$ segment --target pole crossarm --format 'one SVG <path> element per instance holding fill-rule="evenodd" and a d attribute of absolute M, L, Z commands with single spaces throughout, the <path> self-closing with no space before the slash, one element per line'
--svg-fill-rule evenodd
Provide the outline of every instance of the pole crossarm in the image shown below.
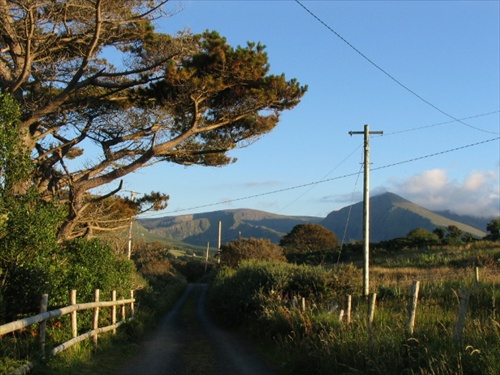
<path fill-rule="evenodd" d="M 348 134 L 352 136 L 353 135 L 361 134 L 365 134 L 365 131 L 349 131 Z M 370 131 L 367 133 L 371 135 L 373 134 L 382 135 L 383 133 L 383 131 Z"/>
<path fill-rule="evenodd" d="M 369 210 L 369 174 L 370 166 L 369 155 L 369 136 L 372 134 L 383 134 L 383 131 L 369 131 L 369 125 L 364 125 L 364 131 L 350 131 L 349 135 L 364 134 L 364 179 L 363 210 L 363 220 L 364 248 L 364 258 L 363 281 L 363 294 L 366 298 L 369 294 L 369 219 L 370 215 Z"/>

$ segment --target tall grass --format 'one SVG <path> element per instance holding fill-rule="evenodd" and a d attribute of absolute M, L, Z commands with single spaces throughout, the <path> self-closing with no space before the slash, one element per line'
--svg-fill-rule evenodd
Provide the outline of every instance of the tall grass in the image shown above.
<path fill-rule="evenodd" d="M 109 333 L 100 336 L 96 347 L 92 340 L 86 340 L 52 358 L 46 354 L 43 357 L 40 348 L 37 325 L 3 336 L 0 340 L 0 374 L 6 374 L 31 361 L 36 365 L 31 373 L 57 375 L 108 373 L 120 364 L 121 359 L 132 353 L 137 344 L 145 334 L 152 330 L 160 317 L 173 305 L 187 285 L 186 281 L 180 274 L 170 273 L 150 280 L 148 286 L 136 292 L 136 303 L 137 307 L 135 319 L 119 327 L 116 335 Z M 71 325 L 69 315 L 47 321 L 46 353 L 48 353 L 53 347 L 71 339 Z M 80 334 L 91 330 L 93 310 L 78 312 L 78 330 Z M 103 326 L 111 324 L 109 309 L 103 307 L 100 311 L 99 325 Z M 154 288 L 150 285 L 154 282 Z"/>
<path fill-rule="evenodd" d="M 417 254 L 405 254 L 414 256 L 416 262 L 404 263 L 405 268 L 398 268 L 386 257 L 389 267 L 384 267 L 384 259 L 379 257 L 377 266 L 372 272 L 372 291 L 378 295 L 375 316 L 372 323 L 368 323 L 368 302 L 361 295 L 361 270 L 352 265 L 335 267 L 330 269 L 291 265 L 245 263 L 235 269 L 223 269 L 217 276 L 210 290 L 211 307 L 215 315 L 246 329 L 251 334 L 268 340 L 267 348 L 274 348 L 271 355 L 284 374 L 460 374 L 500 374 L 500 324 L 498 320 L 498 307 L 500 303 L 500 274 L 497 264 L 490 261 L 499 255 L 498 248 L 476 250 L 476 253 L 453 252 L 449 249 L 435 250 L 435 257 L 431 261 L 431 255 L 424 251 L 419 262 Z M 460 341 L 453 340 L 459 300 L 458 291 L 463 288 L 469 289 L 470 297 L 465 329 Z M 411 336 L 406 330 L 412 280 L 421 280 L 421 285 L 414 332 Z M 352 296 L 352 320 L 350 324 L 340 318 L 340 310 L 345 308 L 346 293 Z M 480 273 L 480 281 L 476 283 L 472 266 L 478 259 L 485 260 Z M 291 303 L 290 295 L 305 297 L 307 301 L 305 311 L 300 304 Z M 436 261 L 440 266 L 435 267 L 421 266 Z"/>

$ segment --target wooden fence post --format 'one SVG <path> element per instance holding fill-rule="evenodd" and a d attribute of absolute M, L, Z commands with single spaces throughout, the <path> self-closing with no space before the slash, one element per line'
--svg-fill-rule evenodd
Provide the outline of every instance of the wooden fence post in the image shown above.
<path fill-rule="evenodd" d="M 135 316 L 135 305 L 133 300 L 131 303 L 131 318 L 134 318 Z M 130 298 L 133 299 L 134 299 L 134 290 L 131 290 L 130 293 Z"/>
<path fill-rule="evenodd" d="M 111 323 L 112 325 L 116 324 L 116 305 L 113 305 L 111 308 Z M 112 292 L 112 301 L 115 302 L 116 302 L 116 292 L 114 289 Z M 116 334 L 116 329 L 113 329 L 113 334 Z"/>
<path fill-rule="evenodd" d="M 347 295 L 347 304 L 346 311 L 347 309 L 346 316 L 346 320 L 349 325 L 351 322 L 351 317 L 352 301 L 352 297 L 351 295 Z"/>
<path fill-rule="evenodd" d="M 39 324 L 39 340 L 41 349 L 41 353 L 42 359 L 45 359 L 45 351 L 46 329 L 46 319 Z M 48 294 L 42 294 L 42 296 L 40 306 L 40 313 L 42 313 L 47 312 L 48 306 Z"/>
<path fill-rule="evenodd" d="M 369 302 L 368 320 L 368 324 L 370 327 L 372 323 L 374 318 L 375 308 L 377 293 L 371 293 L 370 295 Z"/>
<path fill-rule="evenodd" d="M 479 267 L 476 266 L 475 269 L 475 282 L 478 283 L 479 283 Z"/>
<path fill-rule="evenodd" d="M 415 281 L 413 282 L 412 291 L 412 297 L 410 306 L 409 311 L 409 317 L 407 325 L 407 329 L 409 334 L 413 334 L 415 321 L 417 304 L 418 300 L 419 288 L 420 283 L 419 281 Z"/>
<path fill-rule="evenodd" d="M 306 300 L 303 296 L 302 299 L 302 306 L 301 304 L 302 308 L 302 311 L 305 312 L 306 310 Z"/>
<path fill-rule="evenodd" d="M 71 319 L 71 326 L 72 338 L 76 338 L 78 334 L 77 317 L 77 311 L 74 311 L 70 313 Z M 70 291 L 70 305 L 75 305 L 76 303 L 76 295 L 77 291 L 73 289 L 73 290 Z"/>
<path fill-rule="evenodd" d="M 470 295 L 468 289 L 460 289 L 458 293 L 459 299 L 459 307 L 458 314 L 454 329 L 454 341 L 458 343 L 462 340 L 463 333 L 465 326 L 466 315 L 468 306 L 469 298 Z"/>
<path fill-rule="evenodd" d="M 125 304 L 122 304 L 121 309 L 121 317 L 122 321 L 125 321 L 126 317 L 126 308 Z"/>
<path fill-rule="evenodd" d="M 93 322 L 93 330 L 97 330 L 99 325 L 98 323 L 99 315 L 99 307 L 95 307 L 94 309 Z M 95 302 L 99 302 L 100 289 L 96 289 L 95 292 Z M 93 337 L 94 343 L 97 344 L 98 339 L 98 335 L 97 333 L 93 335 Z"/>

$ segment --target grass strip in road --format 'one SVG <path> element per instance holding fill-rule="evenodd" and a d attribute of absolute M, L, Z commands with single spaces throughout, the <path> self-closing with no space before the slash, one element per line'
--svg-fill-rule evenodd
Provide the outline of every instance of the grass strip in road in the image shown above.
<path fill-rule="evenodd" d="M 216 355 L 214 349 L 205 333 L 204 329 L 201 324 L 197 316 L 197 307 L 202 289 L 200 285 L 195 285 L 193 289 L 180 312 L 180 327 L 182 327 L 183 337 L 180 338 L 181 342 L 181 352 L 176 364 L 179 367 L 175 370 L 180 374 L 196 374 L 200 375 L 216 373 Z"/>

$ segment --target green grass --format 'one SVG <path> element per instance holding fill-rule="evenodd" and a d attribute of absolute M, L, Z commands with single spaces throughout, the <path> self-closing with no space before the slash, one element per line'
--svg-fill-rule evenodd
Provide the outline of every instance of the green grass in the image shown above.
<path fill-rule="evenodd" d="M 197 300 L 200 294 L 201 286 L 195 286 L 193 291 L 189 296 L 180 312 L 180 323 L 183 334 L 181 339 L 182 351 L 181 355 L 177 359 L 179 373 L 190 374 L 208 375 L 216 373 L 215 369 L 217 364 L 212 343 L 208 341 L 207 336 L 203 334 L 203 330 L 199 321 L 196 315 Z"/>
<path fill-rule="evenodd" d="M 332 301 L 318 299 L 303 312 L 283 298 L 275 275 L 280 275 L 282 286 L 297 273 L 309 274 L 303 270 L 285 266 L 266 275 L 271 269 L 256 264 L 220 274 L 213 287 L 212 293 L 233 301 L 242 300 L 259 302 L 252 307 L 250 301 L 243 307 L 233 307 L 238 320 L 252 335 L 268 339 L 264 346 L 273 351 L 270 355 L 285 374 L 315 373 L 320 374 L 481 374 L 492 375 L 500 373 L 500 330 L 499 315 L 500 297 L 499 246 L 455 249 L 448 248 L 419 251 L 408 251 L 392 254 L 379 254 L 371 273 L 371 290 L 378 295 L 373 324 L 367 324 L 368 303 L 360 294 L 362 270 L 351 266 L 348 273 L 333 267 L 330 272 L 341 276 L 336 287 L 345 286 L 341 292 L 331 291 L 330 296 L 339 306 L 336 311 L 331 311 Z M 470 297 L 465 329 L 460 342 L 453 339 L 458 307 L 458 292 L 462 287 L 470 291 Z M 408 310 L 413 280 L 420 280 L 421 284 L 414 332 L 411 336 L 407 331 Z M 252 280 L 252 266 L 254 273 L 267 282 L 253 283 L 267 286 L 251 292 L 245 289 L 245 296 L 231 295 L 244 280 Z M 348 290 L 352 296 L 352 324 L 339 320 L 339 310 L 345 308 L 345 294 Z M 480 265 L 480 282 L 475 282 L 473 268 Z M 304 287 L 311 284 L 303 277 L 300 281 Z M 345 289 L 346 277 L 349 281 L 349 288 Z M 330 280 L 336 280 L 331 276 L 323 275 Z M 230 312 L 226 307 L 226 320 Z M 241 318 L 246 313 L 247 319 Z"/>
<path fill-rule="evenodd" d="M 247 263 L 236 269 L 220 268 L 210 290 L 209 298 L 220 310 L 215 312 L 235 329 L 242 330 L 253 336 L 284 374 L 312 373 L 317 374 L 447 374 L 480 374 L 491 375 L 500 373 L 500 264 L 500 246 L 490 245 L 458 249 L 448 248 L 403 251 L 389 254 L 380 252 L 374 256 L 370 277 L 371 289 L 378 295 L 374 321 L 370 326 L 367 322 L 367 301 L 361 295 L 361 268 L 352 264 L 329 268 L 305 267 L 288 264 Z M 136 322 L 125 326 L 119 335 L 102 336 L 96 349 L 90 341 L 59 355 L 44 366 L 35 368 L 35 372 L 41 375 L 111 373 L 114 368 L 137 349 L 136 339 L 141 336 L 158 316 L 153 311 L 144 323 Z M 204 362 L 212 369 L 213 353 L 204 338 L 197 335 L 198 326 L 194 314 L 196 294 L 187 301 L 182 313 L 182 320 L 194 344 L 185 348 L 185 364 Z M 38 358 L 32 345 L 36 345 L 36 337 L 25 331 L 27 341 L 5 336 L 0 342 L 0 348 L 4 353 L 0 368 L 0 373 L 23 363 L 8 358 Z M 458 305 L 457 293 L 463 287 L 470 291 L 469 307 L 464 334 L 460 342 L 454 341 L 453 334 Z M 406 330 L 412 280 L 421 280 L 414 335 L 409 335 Z M 345 308 L 346 293 L 352 294 L 352 324 L 339 320 L 339 310 Z M 307 298 L 307 312 L 291 306 L 289 297 L 294 293 Z M 476 284 L 473 269 L 476 265 L 480 267 L 480 281 Z M 159 293 L 150 296 L 151 302 L 157 301 Z M 331 311 L 333 303 L 338 304 L 337 310 Z M 148 309 L 143 307 L 143 313 L 148 314 Z"/>
<path fill-rule="evenodd" d="M 44 361 L 41 356 L 36 325 L 29 327 L 25 330 L 4 336 L 0 340 L 0 374 L 6 374 L 29 362 L 34 362 L 35 366 L 30 373 L 44 375 L 65 375 L 113 373 L 120 367 L 124 360 L 133 355 L 139 347 L 140 343 L 155 326 L 160 316 L 175 303 L 186 284 L 180 281 L 171 281 L 164 285 L 162 290 L 152 291 L 142 291 L 137 295 L 139 307 L 136 311 L 136 318 L 119 327 L 116 335 L 109 333 L 99 336 L 97 347 L 91 339 L 84 341 L 60 353 L 54 357 L 47 357 Z M 46 348 L 48 352 L 53 347 L 71 338 L 69 316 L 64 316 L 57 320 L 53 320 L 48 324 Z M 80 315 L 79 324 L 85 324 L 84 311 Z M 90 329 L 88 324 L 82 328 L 82 333 Z M 105 309 L 102 310 L 101 318 L 105 318 Z M 101 326 L 105 321 L 100 321 Z"/>

